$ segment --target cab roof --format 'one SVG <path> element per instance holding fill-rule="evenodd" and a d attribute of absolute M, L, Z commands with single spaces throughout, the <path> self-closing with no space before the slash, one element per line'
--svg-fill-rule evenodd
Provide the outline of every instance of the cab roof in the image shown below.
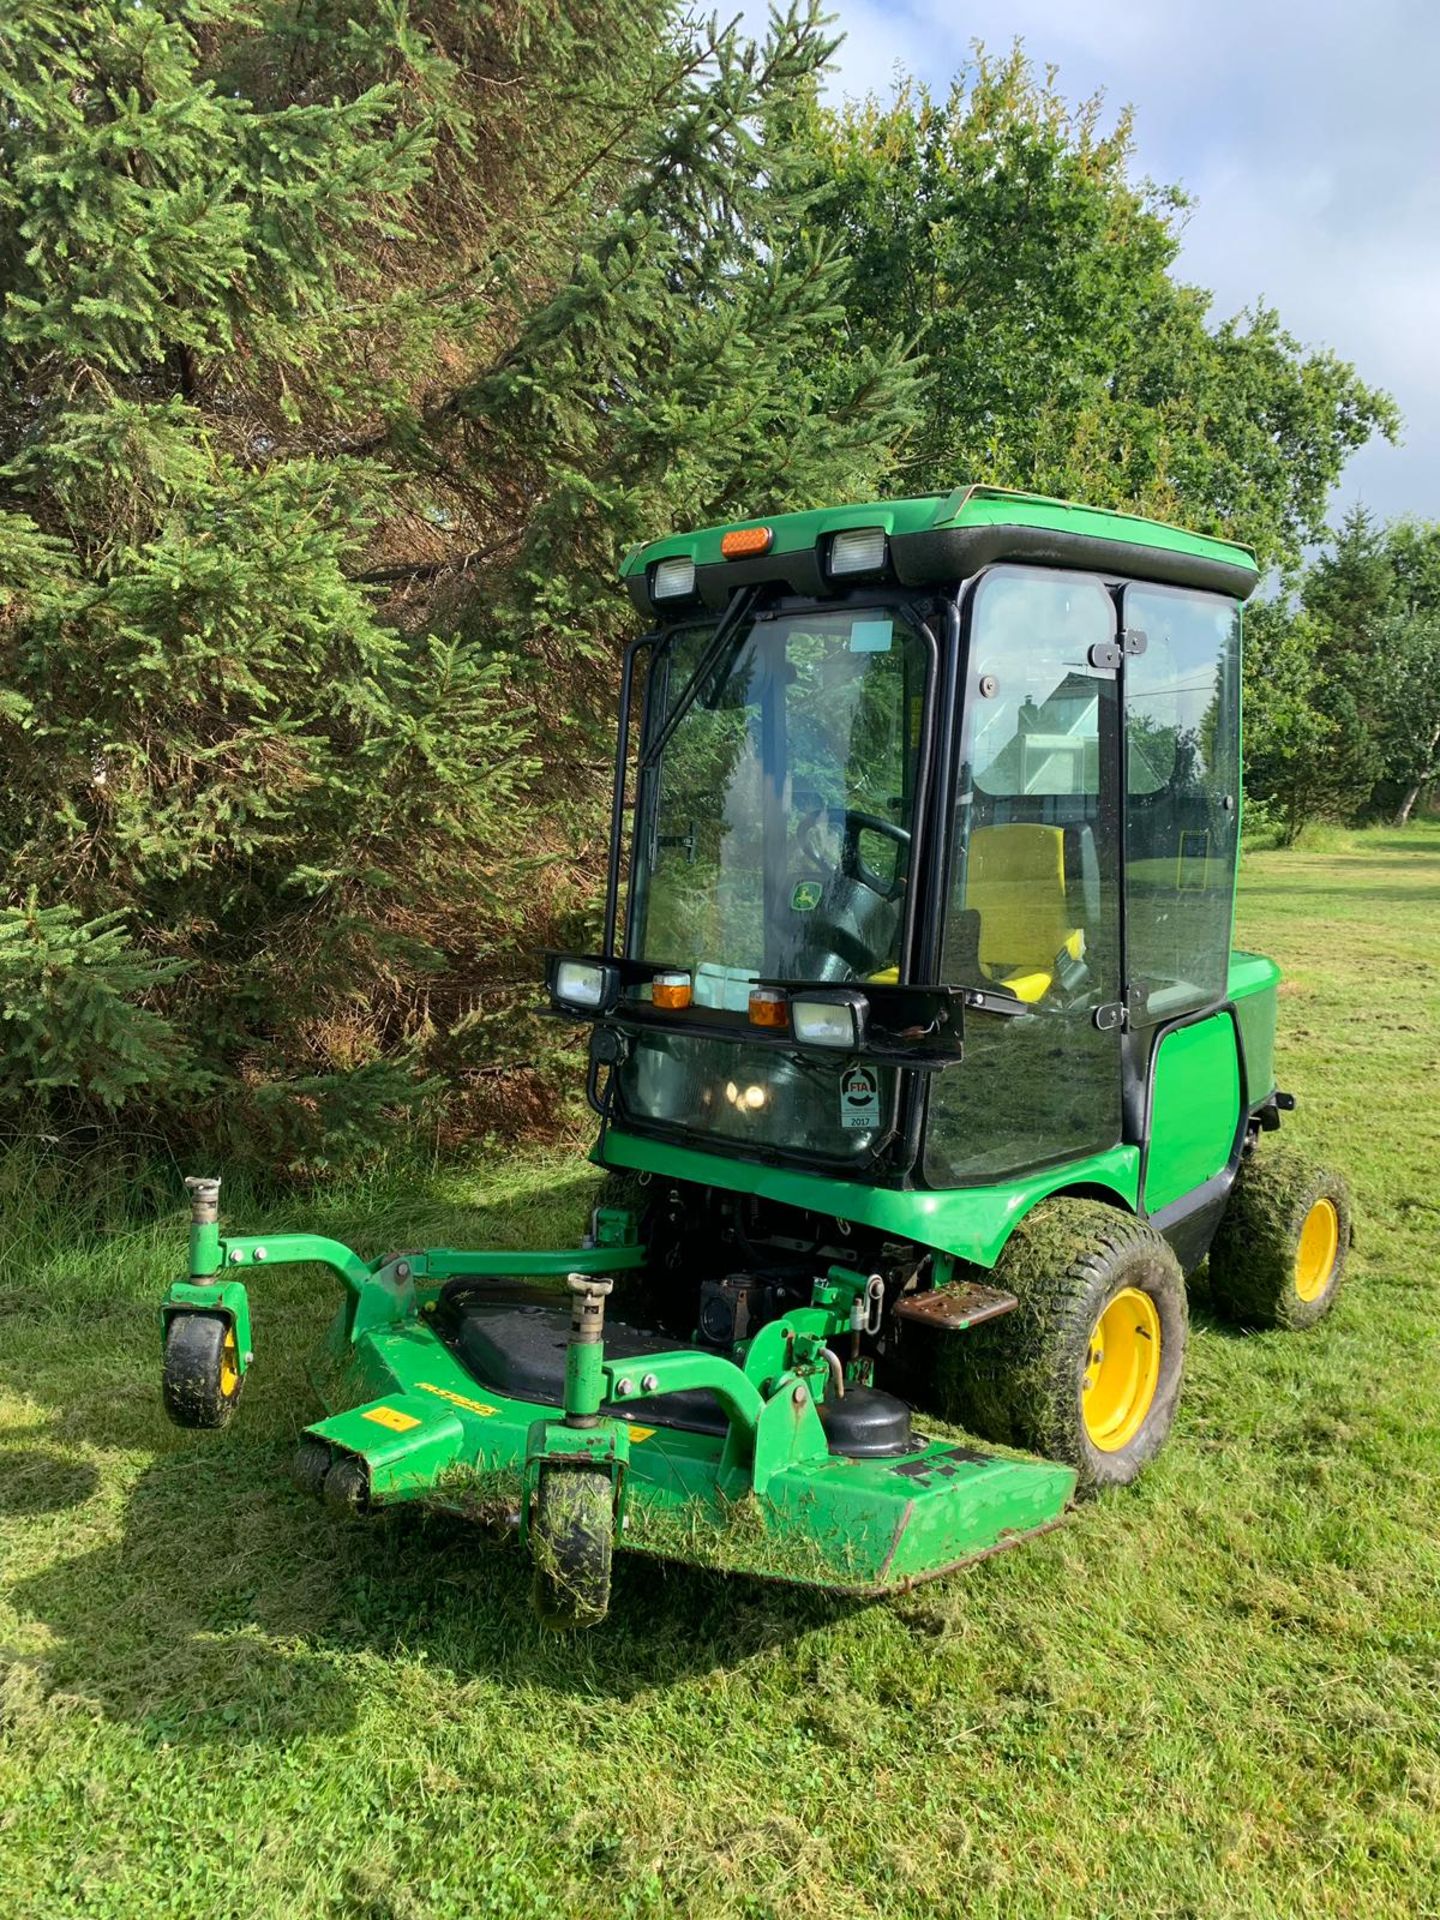
<path fill-rule="evenodd" d="M 695 600 L 722 607 L 735 586 L 774 581 L 802 594 L 823 596 L 860 583 L 854 579 L 830 580 L 826 560 L 831 536 L 847 529 L 879 527 L 887 534 L 887 570 L 905 586 L 959 578 L 1002 560 L 1025 561 L 1198 587 L 1244 599 L 1258 582 L 1259 568 L 1250 547 L 1136 515 L 977 484 L 947 493 L 757 517 L 673 535 L 631 549 L 619 569 L 639 609 L 653 611 L 649 588 L 658 561 L 689 558 L 696 567 Z M 768 527 L 772 535 L 766 552 L 728 560 L 721 551 L 725 534 Z"/>

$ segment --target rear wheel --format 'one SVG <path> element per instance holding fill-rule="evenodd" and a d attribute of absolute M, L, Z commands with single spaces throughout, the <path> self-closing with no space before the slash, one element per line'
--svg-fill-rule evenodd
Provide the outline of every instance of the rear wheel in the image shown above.
<path fill-rule="evenodd" d="M 1210 1295 L 1217 1309 L 1238 1324 L 1259 1328 L 1303 1329 L 1315 1324 L 1331 1309 L 1340 1290 L 1352 1229 L 1352 1212 L 1347 1186 L 1341 1176 L 1285 1147 L 1268 1153 L 1261 1147 L 1243 1161 L 1209 1256 Z"/>
<path fill-rule="evenodd" d="M 1044 1203 L 1016 1227 L 994 1271 L 994 1284 L 1016 1294 L 1021 1305 L 1009 1315 L 948 1338 L 940 1371 L 946 1411 L 974 1432 L 992 1440 L 1021 1446 L 1077 1468 L 1080 1493 L 1131 1482 L 1164 1445 L 1178 1406 L 1188 1322 L 1184 1277 L 1173 1251 L 1155 1229 L 1101 1203 L 1062 1198 Z"/>
<path fill-rule="evenodd" d="M 561 1630 L 588 1627 L 603 1621 L 609 1607 L 614 1528 L 614 1489 L 609 1473 L 586 1468 L 553 1466 L 541 1468 L 530 1530 L 530 1543 L 534 1566 L 533 1602 L 545 1626 Z"/>
<path fill-rule="evenodd" d="M 177 1312 L 169 1318 L 164 1349 L 162 1392 L 165 1409 L 171 1420 L 184 1428 L 219 1429 L 229 1424 L 243 1385 L 233 1326 L 223 1315 L 199 1312 Z"/>

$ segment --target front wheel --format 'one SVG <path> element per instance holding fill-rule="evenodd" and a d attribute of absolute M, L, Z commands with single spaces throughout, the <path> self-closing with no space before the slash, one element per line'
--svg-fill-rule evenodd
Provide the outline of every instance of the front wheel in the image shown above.
<path fill-rule="evenodd" d="M 1246 1327 L 1300 1330 L 1313 1325 L 1328 1313 L 1340 1291 L 1352 1229 L 1352 1214 L 1347 1185 L 1339 1175 L 1286 1147 L 1268 1152 L 1260 1146 L 1242 1163 L 1209 1255 L 1210 1294 L 1218 1312 Z"/>
<path fill-rule="evenodd" d="M 1182 1270 L 1171 1248 L 1154 1228 L 1104 1204 L 1061 1197 L 1038 1206 L 1013 1232 L 994 1271 L 994 1282 L 1020 1299 L 1016 1311 L 970 1331 L 949 1336 L 940 1374 L 949 1413 L 983 1438 L 1020 1446 L 1076 1468 L 1081 1494 L 1131 1482 L 1164 1446 L 1177 1411 L 1188 1327 L 1186 1292 Z"/>
<path fill-rule="evenodd" d="M 609 1473 L 581 1467 L 548 1466 L 541 1469 L 530 1530 L 530 1543 L 534 1566 L 533 1600 L 544 1626 L 561 1630 L 588 1627 L 603 1621 L 609 1607 L 614 1528 L 614 1487 Z"/>
<path fill-rule="evenodd" d="M 223 1315 L 200 1312 L 178 1312 L 171 1315 L 166 1332 L 162 1381 L 163 1402 L 169 1418 L 179 1426 L 197 1429 L 225 1428 L 232 1416 L 243 1384 L 233 1326 Z"/>

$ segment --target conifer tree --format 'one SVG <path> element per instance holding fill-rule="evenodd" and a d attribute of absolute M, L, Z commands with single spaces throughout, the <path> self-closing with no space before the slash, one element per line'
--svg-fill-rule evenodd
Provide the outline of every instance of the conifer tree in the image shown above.
<path fill-rule="evenodd" d="M 813 7 L 776 19 L 763 47 L 715 24 L 696 29 L 653 0 L 380 4 L 40 0 L 0 19 L 0 693 L 0 846 L 10 907 L 73 908 L 67 942 L 97 941 L 152 1064 L 144 1084 L 112 1076 L 98 1098 L 143 1098 L 193 1128 L 198 1073 L 212 1080 L 204 1127 L 282 1164 L 323 1164 L 414 1100 L 438 1065 L 464 1082 L 525 1054 L 524 1023 L 476 1017 L 476 985 L 531 970 L 528 954 L 592 877 L 604 782 L 596 778 L 622 611 L 613 572 L 625 545 L 668 524 L 876 487 L 913 404 L 904 355 L 881 346 L 819 391 L 810 347 L 840 322 L 847 268 L 832 244 L 813 236 L 785 137 L 830 48 Z M 48 1003 L 19 967 L 3 981 L 11 1017 L 44 1023 Z M 136 946 L 123 970 L 117 913 Z"/>

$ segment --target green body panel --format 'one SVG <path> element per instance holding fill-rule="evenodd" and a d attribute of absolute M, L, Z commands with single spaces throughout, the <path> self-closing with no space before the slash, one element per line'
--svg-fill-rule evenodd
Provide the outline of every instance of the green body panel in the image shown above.
<path fill-rule="evenodd" d="M 1132 515 L 1075 504 L 1043 496 L 977 486 L 938 495 L 758 517 L 669 536 L 630 550 L 621 566 L 622 578 L 638 574 L 660 558 L 691 557 L 699 568 L 722 561 L 721 540 L 727 531 L 764 525 L 773 529 L 772 553 L 796 552 L 812 547 L 824 535 L 848 528 L 882 526 L 888 534 L 909 534 L 952 528 L 1015 526 L 1148 547 L 1223 561 L 1259 573 L 1249 548 Z"/>
<path fill-rule="evenodd" d="M 1235 1021 L 1227 1011 L 1173 1030 L 1160 1041 L 1153 1067 L 1148 1153 L 1145 1172 L 1144 1201 L 1147 1212 L 1154 1215 L 1222 1172 L 1231 1157 L 1239 1124 L 1241 1092 Z"/>
<path fill-rule="evenodd" d="M 1254 1107 L 1276 1089 L 1274 1062 L 1280 970 L 1269 958 L 1241 951 L 1232 952 L 1228 986 L 1229 998 L 1234 1002 L 1244 1053 L 1244 1097 L 1247 1107 Z"/>
<path fill-rule="evenodd" d="M 1081 1188 L 1108 1191 L 1131 1212 L 1139 1209 L 1140 1149 L 1125 1144 L 1003 1183 L 951 1189 L 898 1189 L 740 1158 L 612 1128 L 604 1130 L 591 1156 L 598 1164 L 749 1194 L 879 1229 L 978 1265 L 993 1267 L 1014 1227 L 1034 1205 L 1051 1193 Z M 1181 1028 L 1162 1047 L 1157 1074 L 1145 1198 L 1146 1211 L 1155 1212 L 1214 1175 L 1229 1159 L 1242 1098 L 1249 1107 L 1272 1092 L 1278 966 L 1263 956 L 1235 950 L 1231 957 L 1227 984 L 1245 1051 L 1245 1081 L 1241 1083 L 1235 1048 L 1235 1025 L 1226 1013 L 1199 1028 Z M 1213 1166 L 1214 1141 L 1224 1134 L 1224 1150 Z M 1205 1033 L 1176 1047 L 1180 1034 Z"/>
<path fill-rule="evenodd" d="M 985 1186 L 938 1190 L 888 1188 L 737 1158 L 610 1129 L 604 1133 L 592 1157 L 606 1167 L 631 1169 L 761 1197 L 882 1230 L 987 1267 L 993 1265 L 1015 1225 L 1041 1198 L 1065 1188 L 1105 1189 L 1132 1212 L 1137 1205 L 1140 1155 L 1137 1147 L 1118 1145 L 1098 1154 L 1041 1169 L 1018 1180 Z"/>

